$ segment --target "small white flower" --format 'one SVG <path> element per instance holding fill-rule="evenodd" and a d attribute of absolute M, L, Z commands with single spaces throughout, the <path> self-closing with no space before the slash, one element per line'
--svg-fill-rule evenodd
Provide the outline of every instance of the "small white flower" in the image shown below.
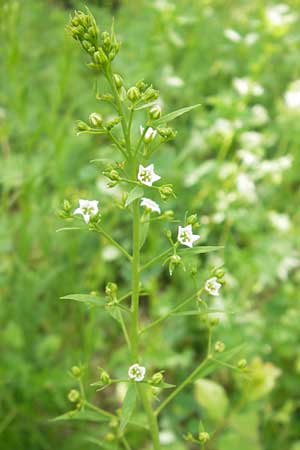
<path fill-rule="evenodd" d="M 191 224 L 190 224 L 185 227 L 179 226 L 178 229 L 178 236 L 177 238 L 180 243 L 191 248 L 192 246 L 193 248 L 193 243 L 200 238 L 200 236 L 193 233 Z"/>
<path fill-rule="evenodd" d="M 232 29 L 225 29 L 224 34 L 224 36 L 228 39 L 233 42 L 237 42 L 241 41 L 241 36 L 236 30 Z"/>
<path fill-rule="evenodd" d="M 152 212 L 156 212 L 160 214 L 161 212 L 159 205 L 154 201 L 150 199 L 143 197 L 141 200 L 141 201 L 140 205 L 146 209 L 151 211 Z"/>
<path fill-rule="evenodd" d="M 252 202 L 256 200 L 256 190 L 255 185 L 251 178 L 245 173 L 239 173 L 237 177 L 236 183 L 239 194 L 250 202 Z"/>
<path fill-rule="evenodd" d="M 213 277 L 209 279 L 208 279 L 205 284 L 205 290 L 210 294 L 213 296 L 219 296 L 219 291 L 222 286 L 217 280 L 217 277 Z"/>
<path fill-rule="evenodd" d="M 134 380 L 138 382 L 142 381 L 144 379 L 146 371 L 145 367 L 141 366 L 137 363 L 129 367 L 128 372 L 128 374 L 129 378 Z"/>
<path fill-rule="evenodd" d="M 286 92 L 284 96 L 285 105 L 290 109 L 299 109 L 300 107 L 300 80 L 298 79 L 291 83 L 288 90 Z"/>
<path fill-rule="evenodd" d="M 148 143 L 152 142 L 155 138 L 157 134 L 157 130 L 153 129 L 152 127 L 148 127 L 144 135 L 144 140 L 147 144 Z M 144 132 L 144 127 L 142 126 L 140 126 L 140 132 L 142 136 Z"/>
<path fill-rule="evenodd" d="M 88 224 L 90 220 L 91 217 L 97 214 L 99 210 L 98 205 L 99 201 L 93 200 L 92 201 L 80 199 L 79 202 L 79 208 L 76 209 L 73 214 L 79 214 L 83 216 L 84 221 Z"/>
<path fill-rule="evenodd" d="M 266 10 L 266 17 L 269 24 L 274 28 L 284 26 L 289 24 L 295 20 L 296 18 L 290 11 L 289 5 L 285 4 L 276 4 L 276 5 L 268 7 Z"/>
<path fill-rule="evenodd" d="M 139 169 L 137 177 L 140 182 L 148 186 L 152 186 L 153 183 L 161 179 L 161 177 L 154 172 L 154 166 L 155 165 L 151 164 L 149 166 L 145 167 L 141 165 L 139 165 Z"/>

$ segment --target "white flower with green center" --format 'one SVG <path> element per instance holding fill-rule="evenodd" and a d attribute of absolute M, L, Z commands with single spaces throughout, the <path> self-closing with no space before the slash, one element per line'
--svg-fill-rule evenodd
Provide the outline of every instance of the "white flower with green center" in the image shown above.
<path fill-rule="evenodd" d="M 222 286 L 222 284 L 218 282 L 217 277 L 213 277 L 209 279 L 208 279 L 205 284 L 205 289 L 210 295 L 215 296 L 219 296 L 219 291 Z"/>
<path fill-rule="evenodd" d="M 200 235 L 193 234 L 192 227 L 192 225 L 190 224 L 185 227 L 179 226 L 178 229 L 178 236 L 177 238 L 179 242 L 183 245 L 190 247 L 193 247 L 193 243 L 199 239 L 200 237 Z"/>
<path fill-rule="evenodd" d="M 146 209 L 146 211 L 155 212 L 159 213 L 160 215 L 161 211 L 159 205 L 154 201 L 148 198 L 143 197 L 141 200 L 141 201 L 140 205 Z"/>
<path fill-rule="evenodd" d="M 90 218 L 94 216 L 98 213 L 99 210 L 98 205 L 99 201 L 93 200 L 92 201 L 80 199 L 79 202 L 79 208 L 77 208 L 74 212 L 74 214 L 78 214 L 82 215 L 84 220 L 87 224 L 90 222 Z"/>
<path fill-rule="evenodd" d="M 146 371 L 145 367 L 141 366 L 137 363 L 129 367 L 128 372 L 128 374 L 129 378 L 135 381 L 139 382 L 143 380 L 145 376 Z"/>
<path fill-rule="evenodd" d="M 137 177 L 140 182 L 148 186 L 152 186 L 153 183 L 161 179 L 161 177 L 154 172 L 154 166 L 155 165 L 151 164 L 149 166 L 145 167 L 143 165 L 139 165 L 139 169 Z"/>

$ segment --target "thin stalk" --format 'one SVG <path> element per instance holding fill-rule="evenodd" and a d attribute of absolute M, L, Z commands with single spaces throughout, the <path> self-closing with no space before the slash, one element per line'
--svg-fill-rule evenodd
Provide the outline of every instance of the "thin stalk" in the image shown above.
<path fill-rule="evenodd" d="M 154 450 L 160 450 L 159 432 L 156 414 L 155 413 L 152 408 L 150 399 L 149 398 L 149 386 L 141 385 L 139 385 L 138 388 L 139 394 L 141 398 L 144 408 L 148 418 L 150 431 L 151 433 L 153 445 Z"/>
<path fill-rule="evenodd" d="M 103 235 L 109 242 L 121 251 L 121 253 L 123 253 L 129 261 L 132 261 L 132 256 L 116 241 L 105 231 L 99 226 L 96 228 L 96 232 L 97 231 Z"/>
<path fill-rule="evenodd" d="M 135 200 L 133 203 L 133 246 L 132 269 L 132 289 L 131 312 L 131 346 L 133 363 L 138 362 L 138 339 L 139 341 L 138 332 L 139 306 L 139 281 L 140 249 L 139 250 L 140 236 L 140 220 L 139 201 Z"/>
<path fill-rule="evenodd" d="M 194 379 L 197 375 L 200 370 L 204 368 L 204 367 L 210 359 L 207 356 L 196 369 L 178 386 L 161 404 L 155 411 L 155 415 L 158 416 L 163 409 L 164 409 L 167 404 L 174 399 L 174 397 L 178 395 L 188 384 L 192 383 Z"/>
<path fill-rule="evenodd" d="M 165 257 L 170 253 L 171 253 L 173 249 L 172 248 L 168 248 L 168 249 L 161 253 L 160 255 L 156 256 L 142 266 L 141 265 L 140 272 L 141 272 L 148 268 L 149 267 L 157 261 Z"/>
<path fill-rule="evenodd" d="M 102 415 L 112 419 L 117 417 L 117 416 L 102 409 L 86 401 L 84 402 L 86 406 Z"/>
<path fill-rule="evenodd" d="M 172 315 L 182 308 L 191 301 L 199 294 L 203 291 L 199 290 L 188 297 L 182 302 L 176 306 L 167 313 L 156 320 L 149 325 L 143 328 L 140 332 L 140 334 L 141 334 L 158 325 L 166 320 Z"/>

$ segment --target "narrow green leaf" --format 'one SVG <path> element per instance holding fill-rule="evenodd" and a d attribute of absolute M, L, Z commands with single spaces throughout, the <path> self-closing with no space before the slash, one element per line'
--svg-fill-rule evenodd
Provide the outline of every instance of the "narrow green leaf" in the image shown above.
<path fill-rule="evenodd" d="M 134 410 L 136 402 L 137 394 L 136 386 L 134 382 L 130 382 L 124 400 L 121 413 L 120 422 L 120 433 L 123 434 L 123 433 L 128 422 L 129 422 Z"/>
<path fill-rule="evenodd" d="M 136 111 L 138 111 L 149 107 L 157 103 L 155 102 L 157 101 L 154 101 L 147 103 L 139 107 L 133 109 Z"/>
<path fill-rule="evenodd" d="M 192 248 L 182 249 L 182 248 L 178 250 L 178 253 L 183 255 L 194 254 L 198 254 L 207 253 L 220 250 L 224 248 L 223 246 L 197 246 Z"/>
<path fill-rule="evenodd" d="M 141 223 L 140 241 L 140 249 L 142 248 L 147 238 L 148 232 L 149 232 L 150 222 L 150 214 L 145 214 L 144 217 L 145 221 Z"/>
<path fill-rule="evenodd" d="M 79 230 L 83 230 L 83 228 L 79 227 L 63 227 L 65 228 L 60 228 L 56 230 L 56 232 L 69 231 Z"/>
<path fill-rule="evenodd" d="M 101 422 L 108 421 L 109 417 L 103 415 L 103 416 L 99 413 L 98 412 L 79 410 L 81 411 L 73 410 L 49 420 L 52 422 L 62 421 L 75 420 L 79 420 L 93 422 Z"/>
<path fill-rule="evenodd" d="M 86 441 L 97 445 L 105 450 L 117 450 L 117 445 L 115 442 L 111 443 L 106 442 L 102 440 L 97 439 L 92 437 L 89 437 L 85 439 Z"/>
<path fill-rule="evenodd" d="M 106 299 L 92 295 L 84 294 L 70 294 L 59 298 L 65 300 L 73 300 L 79 302 L 85 303 L 91 305 L 98 306 L 102 307 L 106 305 Z"/>
<path fill-rule="evenodd" d="M 163 125 L 161 124 L 167 123 L 194 109 L 200 107 L 198 106 L 202 106 L 199 104 L 198 104 L 191 106 L 182 108 L 178 110 L 172 112 L 154 121 L 153 120 L 153 125 L 156 126 Z"/>
<path fill-rule="evenodd" d="M 214 313 L 234 314 L 234 312 L 233 311 L 229 311 L 217 309 L 209 309 L 206 311 L 192 310 L 188 310 L 174 313 L 173 316 L 205 316 Z"/>
<path fill-rule="evenodd" d="M 142 197 L 144 195 L 144 191 L 142 187 L 138 186 L 136 186 L 130 191 L 125 204 L 125 207 L 129 206 L 133 201 L 137 199 Z"/>

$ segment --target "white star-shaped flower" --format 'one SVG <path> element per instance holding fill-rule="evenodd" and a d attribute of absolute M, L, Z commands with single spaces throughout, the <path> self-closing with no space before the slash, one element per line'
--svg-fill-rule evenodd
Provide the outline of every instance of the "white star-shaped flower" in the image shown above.
<path fill-rule="evenodd" d="M 193 243 L 200 238 L 200 236 L 193 233 L 191 224 L 190 224 L 185 227 L 179 226 L 178 229 L 178 236 L 177 238 L 180 243 L 189 247 L 193 247 Z"/>
<path fill-rule="evenodd" d="M 145 197 L 141 199 L 141 201 L 140 205 L 143 207 L 145 207 L 145 209 L 150 211 L 152 212 L 156 212 L 160 214 L 161 212 L 159 205 L 154 201 L 148 198 L 145 198 Z"/>
<path fill-rule="evenodd" d="M 146 371 L 145 367 L 141 366 L 137 363 L 129 367 L 128 372 L 128 374 L 129 378 L 138 382 L 142 381 L 144 379 Z"/>
<path fill-rule="evenodd" d="M 145 167 L 141 165 L 139 165 L 139 169 L 137 177 L 140 182 L 148 186 L 152 186 L 153 183 L 161 179 L 161 177 L 154 172 L 154 166 L 155 165 L 151 164 L 149 166 Z"/>
<path fill-rule="evenodd" d="M 222 284 L 218 282 L 217 277 L 213 277 L 209 279 L 208 279 L 205 284 L 205 290 L 210 294 L 213 296 L 219 296 L 219 291 L 222 286 Z"/>
<path fill-rule="evenodd" d="M 74 212 L 74 214 L 78 214 L 82 215 L 84 220 L 87 224 L 90 222 L 90 218 L 98 213 L 99 210 L 98 205 L 99 201 L 93 200 L 92 201 L 80 199 L 79 202 L 79 208 L 77 208 Z"/>

